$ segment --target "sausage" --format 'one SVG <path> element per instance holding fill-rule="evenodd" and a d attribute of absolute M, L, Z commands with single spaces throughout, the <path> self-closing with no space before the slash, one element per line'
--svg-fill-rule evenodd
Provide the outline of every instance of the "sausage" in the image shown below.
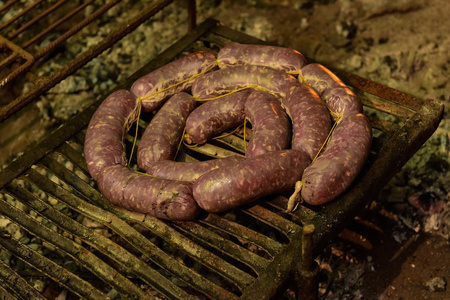
<path fill-rule="evenodd" d="M 135 96 L 128 91 L 124 90 L 118 90 L 106 98 L 101 104 L 94 114 L 89 123 L 85 138 L 84 153 L 88 169 L 93 179 L 96 181 L 105 168 L 117 164 L 126 165 L 127 163 L 123 141 L 124 136 L 137 116 L 139 105 Z"/>
<path fill-rule="evenodd" d="M 146 172 L 159 178 L 183 181 L 192 183 L 205 173 L 220 168 L 226 168 L 246 159 L 240 156 L 232 156 L 230 157 L 194 162 L 182 162 L 166 160 L 153 163 L 146 169 Z"/>
<path fill-rule="evenodd" d="M 337 116 L 350 113 L 363 113 L 363 107 L 361 102 L 357 96 L 347 87 L 336 87 L 336 88 L 323 92 L 322 98 L 327 104 L 331 111 L 333 111 L 335 114 L 332 115 L 335 120 Z"/>
<path fill-rule="evenodd" d="M 327 104 L 329 108 L 333 113 L 333 119 L 336 119 L 337 116 L 346 113 L 362 113 L 363 111 L 362 105 L 358 97 L 333 73 L 328 69 L 322 65 L 312 63 L 314 64 L 309 64 L 302 68 L 299 77 L 300 82 L 304 82 L 313 88 L 318 94 Z"/>
<path fill-rule="evenodd" d="M 192 95 L 197 99 L 207 99 L 220 96 L 229 93 L 234 92 L 240 89 L 251 88 L 255 88 L 260 89 L 269 93 L 280 99 L 285 97 L 290 88 L 298 84 L 298 81 L 293 76 L 289 75 L 284 72 L 267 67 L 248 65 L 243 65 L 230 68 L 221 69 L 208 73 L 196 78 L 192 86 Z"/>
<path fill-rule="evenodd" d="M 177 151 L 177 147 L 182 137 L 186 120 L 191 111 L 195 108 L 196 102 L 192 96 L 184 92 L 180 92 L 171 97 L 156 114 L 150 122 L 142 135 L 137 154 L 137 161 L 140 168 L 147 170 L 153 162 L 164 160 L 173 160 Z"/>
<path fill-rule="evenodd" d="M 219 51 L 217 58 L 218 64 L 221 69 L 229 66 L 242 65 L 244 64 L 255 65 L 270 67 L 276 69 L 292 74 L 298 74 L 300 70 L 307 62 L 303 55 L 299 52 L 292 49 L 274 46 L 264 45 L 232 44 L 228 44 Z"/>
<path fill-rule="evenodd" d="M 196 108 L 188 117 L 186 121 L 186 132 L 185 141 L 188 143 L 193 143 L 202 144 L 209 140 L 216 135 L 228 129 L 236 127 L 243 123 L 245 118 L 244 109 L 244 105 L 251 90 L 244 90 L 239 92 L 228 95 L 212 101 L 208 101 Z"/>
<path fill-rule="evenodd" d="M 312 63 L 307 65 L 302 68 L 299 74 L 299 81 L 307 84 L 313 88 L 317 92 L 319 96 L 322 96 L 324 92 L 328 90 L 332 90 L 338 87 L 346 87 L 346 85 L 332 72 L 321 64 Z"/>
<path fill-rule="evenodd" d="M 142 101 L 144 111 L 147 112 L 153 111 L 161 106 L 167 98 L 178 92 L 188 90 L 192 83 L 194 78 L 201 74 L 213 69 L 217 66 L 216 59 L 213 54 L 203 51 L 200 51 L 190 54 L 177 60 L 167 64 L 135 81 L 131 88 L 131 92 Z"/>
<path fill-rule="evenodd" d="M 292 129 L 293 133 L 291 149 L 307 152 L 312 161 L 313 160 L 325 142 L 328 135 L 331 129 L 331 124 L 330 115 L 328 109 L 314 90 L 305 84 L 301 84 L 290 90 L 290 93 L 282 100 L 282 104 L 292 121 Z"/>
<path fill-rule="evenodd" d="M 259 90 L 255 90 L 249 96 L 245 104 L 245 114 L 247 119 L 252 123 L 253 135 L 247 147 L 245 155 L 247 159 L 267 152 L 285 149 L 289 147 L 291 136 L 290 122 L 286 113 L 277 99 L 271 95 L 265 92 Z"/>
<path fill-rule="evenodd" d="M 97 182 L 100 190 L 105 197 L 114 204 L 142 213 L 148 213 L 159 218 L 178 220 L 188 220 L 196 217 L 200 210 L 192 196 L 192 184 L 181 182 L 154 178 L 134 172 L 125 166 L 127 162 L 123 138 L 130 126 L 137 118 L 139 103 L 134 95 L 124 89 L 115 92 L 105 99 L 94 114 L 87 129 L 84 150 L 87 165 L 90 173 Z"/>
<path fill-rule="evenodd" d="M 268 195 L 286 191 L 293 188 L 296 181 L 300 180 L 303 171 L 311 161 L 306 153 L 294 150 L 280 150 L 278 151 L 270 152 L 250 158 L 226 168 L 220 168 L 207 173 L 196 180 L 193 186 L 193 192 L 194 198 L 200 207 L 209 212 L 221 212 L 253 201 Z"/>
<path fill-rule="evenodd" d="M 344 115 L 339 119 L 337 124 L 324 151 L 311 165 L 307 167 L 303 174 L 303 186 L 301 192 L 302 198 L 308 203 L 314 205 L 320 205 L 331 201 L 347 189 L 360 172 L 368 157 L 370 150 L 372 137 L 372 133 L 370 123 L 365 115 L 358 113 L 350 113 Z"/>
<path fill-rule="evenodd" d="M 119 165 L 106 167 L 99 177 L 98 184 L 100 190 L 107 199 L 114 204 L 136 212 L 149 214 L 158 218 L 172 220 L 192 220 L 199 214 L 200 210 L 192 195 L 192 185 L 189 183 L 177 181 L 155 178 L 134 172 L 125 166 Z"/>

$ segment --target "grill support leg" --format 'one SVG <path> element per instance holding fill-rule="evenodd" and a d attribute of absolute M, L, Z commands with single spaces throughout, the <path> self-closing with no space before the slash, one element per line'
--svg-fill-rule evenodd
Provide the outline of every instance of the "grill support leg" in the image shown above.
<path fill-rule="evenodd" d="M 188 5 L 188 31 L 191 31 L 196 28 L 197 23 L 196 16 L 196 0 L 188 0 L 187 7 Z"/>
<path fill-rule="evenodd" d="M 297 299 L 302 300 L 318 300 L 318 284 L 317 280 L 318 270 L 318 266 L 314 259 L 312 251 L 312 238 L 315 228 L 313 224 L 308 224 L 303 227 L 302 242 L 302 255 L 301 260 L 295 267 L 294 273 L 294 277 L 297 287 Z"/>

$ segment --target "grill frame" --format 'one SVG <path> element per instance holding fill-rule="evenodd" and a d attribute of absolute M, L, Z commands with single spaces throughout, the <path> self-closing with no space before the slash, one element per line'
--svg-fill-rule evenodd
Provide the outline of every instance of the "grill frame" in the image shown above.
<path fill-rule="evenodd" d="M 82 156 L 66 142 L 75 139 L 82 145 L 84 137 L 82 132 L 101 101 L 97 102 L 67 122 L 50 137 L 6 167 L 0 174 L 0 188 L 31 206 L 31 200 L 37 201 L 34 210 L 47 214 L 52 210 L 33 197 L 22 193 L 24 189 L 19 183 L 23 181 L 42 184 L 44 180 L 32 166 L 37 165 L 46 167 L 63 180 L 77 183 L 72 194 L 50 181 L 42 189 L 55 196 L 80 213 L 107 226 L 117 234 L 141 247 L 140 252 L 151 257 L 151 251 L 141 249 L 151 245 L 137 233 L 126 232 L 129 228 L 127 223 L 139 223 L 164 240 L 210 268 L 216 267 L 217 271 L 235 283 L 243 294 L 224 293 L 223 289 L 203 286 L 209 284 L 196 275 L 187 274 L 189 268 L 181 267 L 168 260 L 163 267 L 192 287 L 202 286 L 202 293 L 212 298 L 227 299 L 238 298 L 242 299 L 269 298 L 292 274 L 303 278 L 313 266 L 299 255 L 305 235 L 303 224 L 314 224 L 315 230 L 311 237 L 310 258 L 317 256 L 338 234 L 408 160 L 436 129 L 443 114 L 443 105 L 433 100 L 426 101 L 347 72 L 333 70 L 345 83 L 349 84 L 362 99 L 364 104 L 397 117 L 398 123 L 372 118 L 371 123 L 383 131 L 373 148 L 375 153 L 357 180 L 348 191 L 333 202 L 319 208 L 301 206 L 293 213 L 283 213 L 287 199 L 281 196 L 261 201 L 238 210 L 239 214 L 276 229 L 287 241 L 283 243 L 272 239 L 243 224 L 226 219 L 223 214 L 204 215 L 194 222 L 168 222 L 113 207 L 100 196 L 88 183 L 71 176 L 57 160 L 54 153 L 63 155 L 82 171 L 87 172 Z M 223 26 L 216 20 L 208 19 L 113 90 L 129 88 L 136 79 L 169 62 L 193 48 L 206 48 L 213 51 L 228 41 L 256 44 L 268 44 L 265 42 Z M 249 252 L 219 235 L 209 233 L 213 228 L 222 230 L 265 248 L 271 259 L 267 261 L 260 259 L 261 264 L 254 261 L 253 272 L 259 275 L 252 278 L 230 266 L 228 262 L 224 263 L 214 254 L 214 250 L 228 252 L 239 262 L 251 260 Z M 155 288 L 170 298 L 183 298 L 187 296 L 180 288 L 170 291 L 171 283 L 162 279 L 163 285 Z M 0 212 L 16 222 L 25 214 L 1 203 Z M 91 234 L 71 232 L 90 245 Z M 201 243 L 190 242 L 196 235 Z M 154 260 L 162 259 L 162 253 L 155 256 Z M 103 249 L 110 255 L 116 250 Z M 129 274 L 119 267 L 119 274 Z M 124 294 L 129 291 L 124 280 Z M 127 266 L 136 272 L 138 266 Z M 23 225 L 28 231 L 33 226 Z M 65 226 L 62 218 L 58 225 Z M 136 297 L 142 295 L 136 290 Z M 241 254 L 249 257 L 236 257 Z M 58 213 L 54 211 L 56 221 Z M 70 225 L 66 230 L 72 230 Z"/>

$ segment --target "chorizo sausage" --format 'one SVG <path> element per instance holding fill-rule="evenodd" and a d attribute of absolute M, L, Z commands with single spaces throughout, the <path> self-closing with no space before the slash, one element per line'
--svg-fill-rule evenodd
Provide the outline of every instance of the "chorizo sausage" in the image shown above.
<path fill-rule="evenodd" d="M 270 152 L 250 158 L 226 168 L 220 168 L 207 173 L 196 180 L 193 186 L 193 192 L 194 198 L 200 207 L 209 212 L 221 212 L 253 201 L 265 196 L 292 189 L 297 181 L 301 178 L 303 171 L 311 161 L 306 153 L 294 150 L 280 150 L 278 151 Z"/>
<path fill-rule="evenodd" d="M 317 205 L 327 203 L 335 198 L 347 189 L 359 173 L 367 160 L 370 150 L 372 137 L 372 133 L 370 123 L 365 115 L 358 113 L 350 113 L 342 116 L 339 120 L 327 144 L 325 149 L 317 159 L 304 171 L 302 180 L 303 184 L 301 192 L 302 197 L 308 204 Z"/>
<path fill-rule="evenodd" d="M 182 162 L 166 160 L 153 163 L 147 167 L 146 172 L 159 178 L 183 181 L 192 183 L 204 174 L 215 169 L 227 167 L 237 163 L 245 159 L 244 157 L 238 156 L 231 156 L 225 158 L 213 159 L 205 161 L 189 162 Z"/>
<path fill-rule="evenodd" d="M 142 213 L 147 213 L 160 218 L 178 220 L 186 220 L 194 218 L 199 213 L 200 209 L 193 198 L 191 184 L 182 182 L 154 178 L 134 172 L 125 166 L 127 162 L 123 140 L 124 135 L 137 117 L 139 105 L 134 95 L 124 89 L 115 92 L 102 102 L 90 122 L 86 134 L 84 150 L 89 172 L 97 183 L 102 194 L 112 203 Z"/>
<path fill-rule="evenodd" d="M 250 92 L 249 90 L 245 90 L 228 95 L 212 101 L 208 101 L 195 109 L 188 117 L 186 121 L 186 132 L 185 141 L 188 143 L 193 143 L 202 144 L 209 140 L 216 135 L 228 129 L 236 127 L 243 123 L 245 115 L 244 112 L 244 105 Z"/>
<path fill-rule="evenodd" d="M 191 183 L 155 178 L 134 172 L 125 166 L 119 165 L 106 167 L 99 177 L 98 184 L 100 190 L 107 199 L 114 204 L 136 212 L 149 214 L 158 218 L 172 220 L 189 220 L 193 219 L 199 214 L 200 210 L 193 197 Z"/>
<path fill-rule="evenodd" d="M 260 89 L 269 93 L 280 99 L 285 97 L 290 88 L 298 84 L 298 81 L 293 76 L 289 75 L 284 72 L 267 67 L 250 65 L 242 65 L 229 68 L 221 69 L 208 73 L 196 78 L 192 86 L 192 95 L 197 99 L 207 99 L 219 96 L 236 91 L 240 89 L 251 88 L 255 88 Z"/>
<path fill-rule="evenodd" d="M 282 104 L 292 121 L 292 129 L 293 133 L 291 149 L 307 152 L 312 161 L 314 159 L 325 142 L 331 128 L 331 124 L 330 115 L 328 109 L 314 90 L 305 84 L 302 84 L 291 89 L 289 94 L 282 100 Z"/>
<path fill-rule="evenodd" d="M 131 88 L 131 92 L 142 101 L 144 111 L 147 112 L 153 111 L 161 106 L 166 99 L 175 93 L 189 89 L 195 77 L 201 74 L 213 69 L 217 66 L 216 59 L 213 54 L 203 51 L 199 51 L 190 54 L 177 60 L 167 64 L 160 68 L 142 77 L 135 81 Z"/>
<path fill-rule="evenodd" d="M 324 66 L 319 64 L 309 64 L 302 68 L 299 76 L 299 80 L 304 82 L 313 88 L 318 94 L 327 104 L 329 108 L 333 113 L 333 119 L 336 119 L 338 115 L 341 115 L 345 113 L 362 113 L 363 111 L 362 105 L 359 99 L 337 76 Z"/>
<path fill-rule="evenodd" d="M 95 181 L 105 168 L 117 164 L 126 165 L 127 162 L 123 140 L 125 134 L 137 116 L 139 105 L 135 96 L 128 91 L 124 90 L 118 90 L 106 98 L 101 104 L 94 114 L 89 123 L 85 138 L 84 153 L 89 172 Z"/>
<path fill-rule="evenodd" d="M 153 162 L 164 160 L 173 160 L 177 150 L 177 146 L 182 137 L 186 120 L 190 112 L 194 110 L 196 102 L 192 96 L 184 92 L 180 92 L 171 97 L 156 114 L 150 122 L 143 134 L 138 149 L 137 156 L 137 160 L 139 167 L 145 170 L 150 167 Z"/>
<path fill-rule="evenodd" d="M 255 65 L 270 67 L 276 69 L 292 74 L 298 74 L 300 69 L 307 63 L 303 55 L 299 52 L 295 50 L 287 48 L 274 46 L 264 45 L 234 44 L 228 44 L 221 49 L 218 54 L 217 57 L 218 64 L 221 69 L 229 66 L 242 65 L 244 64 Z"/>
<path fill-rule="evenodd" d="M 248 158 L 272 151 L 285 149 L 289 147 L 291 136 L 290 122 L 286 113 L 277 99 L 271 95 L 265 92 L 258 90 L 254 90 L 249 96 L 245 104 L 245 115 L 252 125 L 253 133 L 252 137 L 247 147 L 245 155 Z"/>

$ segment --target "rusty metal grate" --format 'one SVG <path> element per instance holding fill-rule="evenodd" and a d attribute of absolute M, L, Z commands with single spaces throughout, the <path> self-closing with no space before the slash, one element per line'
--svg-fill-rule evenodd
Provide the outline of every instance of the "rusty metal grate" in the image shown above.
<path fill-rule="evenodd" d="M 0 103 L 0 122 L 5 120 L 67 77 L 71 75 L 90 61 L 112 46 L 174 0 L 158 0 L 140 9 L 140 13 L 128 20 L 123 24 L 108 24 L 109 27 L 118 27 L 100 42 L 77 56 L 69 63 L 62 67 L 52 74 L 43 78 L 36 75 L 37 71 L 32 69 L 43 58 L 50 59 L 51 52 L 82 30 L 98 19 L 109 10 L 124 1 L 120 0 L 112 0 L 99 3 L 94 0 L 78 1 L 61 0 L 57 1 L 49 1 L 37 0 L 24 7 L 19 1 L 11 0 L 0 7 L 0 18 L 8 11 L 15 9 L 17 13 L 0 25 L 0 48 L 8 50 L 2 52 L 0 56 L 0 88 L 17 83 L 18 80 L 27 80 L 35 86 L 31 91 L 21 95 L 17 95 L 6 103 Z M 53 41 L 43 45 L 38 44 L 51 34 L 55 36 Z M 85 10 L 89 6 L 96 7 L 92 12 Z M 129 10 L 133 10 L 133 3 L 127 3 Z"/>
<path fill-rule="evenodd" d="M 61 127 L 50 137 L 6 167 L 0 176 L 3 198 L 0 202 L 0 213 L 44 243 L 53 245 L 59 256 L 46 258 L 4 232 L 0 232 L 0 246 L 28 264 L 42 276 L 83 298 L 104 299 L 114 289 L 126 298 L 160 298 L 183 299 L 195 298 L 232 299 L 254 299 L 271 297 L 291 275 L 312 267 L 310 262 L 373 197 L 406 162 L 436 129 L 443 112 L 443 106 L 431 100 L 425 101 L 349 73 L 337 71 L 338 75 L 360 95 L 373 126 L 374 141 L 369 162 L 351 189 L 330 204 L 315 208 L 303 205 L 293 213 L 284 213 L 288 199 L 282 196 L 271 197 L 223 214 L 202 214 L 197 220 L 189 222 L 169 222 L 114 207 L 104 200 L 89 176 L 82 153 L 85 129 L 100 101 L 80 113 Z M 116 88 L 129 88 L 137 78 L 187 53 L 200 50 L 216 52 L 224 45 L 231 42 L 248 43 L 265 43 L 254 38 L 220 25 L 217 21 L 208 19 Z M 206 156 L 214 158 L 244 153 L 242 136 L 233 135 L 196 149 L 183 149 L 178 160 L 202 159 Z M 4 264 L 0 264 L 0 279 L 6 284 L 0 290 L 25 299 L 42 297 L 21 275 Z M 101 232 L 83 224 L 83 219 L 98 222 Z M 70 270 L 60 261 L 61 256 L 78 266 Z M 311 237 L 307 232 L 305 224 L 313 224 L 316 229 Z M 58 200 L 57 206 L 47 204 L 50 198 Z M 139 126 L 143 129 L 149 120 L 144 118 Z"/>

